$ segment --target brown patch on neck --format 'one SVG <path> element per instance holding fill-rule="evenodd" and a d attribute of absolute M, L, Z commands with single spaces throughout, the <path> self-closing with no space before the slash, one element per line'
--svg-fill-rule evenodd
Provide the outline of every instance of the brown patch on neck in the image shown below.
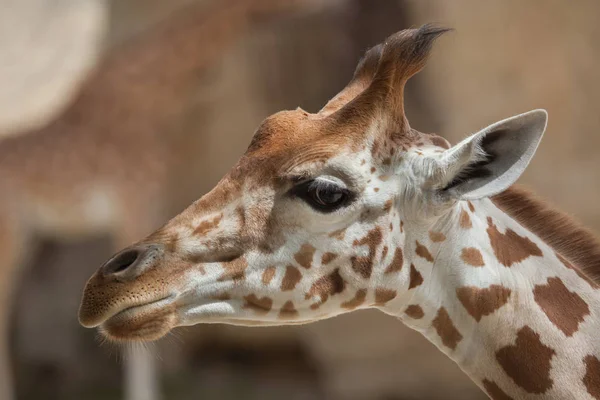
<path fill-rule="evenodd" d="M 472 223 L 469 214 L 463 209 L 462 208 L 459 218 L 459 224 L 461 228 L 465 229 L 469 229 L 472 227 Z"/>
<path fill-rule="evenodd" d="M 586 366 L 586 372 L 584 377 L 583 382 L 589 394 L 596 399 L 600 400 L 600 360 L 596 357 L 592 355 L 588 355 L 583 360 Z"/>
<path fill-rule="evenodd" d="M 475 212 L 475 208 L 471 201 L 467 201 L 468 206 L 470 211 L 473 213 Z"/>
<path fill-rule="evenodd" d="M 335 269 L 333 272 L 320 278 L 314 282 L 305 297 L 307 300 L 315 296 L 320 296 L 320 302 L 311 306 L 312 309 L 318 308 L 322 304 L 327 301 L 328 297 L 341 293 L 345 290 L 346 283 L 339 273 L 339 269 Z"/>
<path fill-rule="evenodd" d="M 414 288 L 422 284 L 423 282 L 423 278 L 420 272 L 415 268 L 414 264 L 410 264 L 410 277 L 409 290 Z"/>
<path fill-rule="evenodd" d="M 342 303 L 340 307 L 350 310 L 354 310 L 365 302 L 367 291 L 366 289 L 359 289 L 356 293 L 353 299 L 350 300 Z"/>
<path fill-rule="evenodd" d="M 376 227 L 368 232 L 364 238 L 354 241 L 353 245 L 356 246 L 368 245 L 369 251 L 368 256 L 364 257 L 352 257 L 351 260 L 353 270 L 357 273 L 361 275 L 366 279 L 370 278 L 372 271 L 377 247 L 382 241 L 383 236 L 379 227 Z"/>
<path fill-rule="evenodd" d="M 393 259 L 383 274 L 387 274 L 401 271 L 401 270 L 403 266 L 403 253 L 400 247 L 397 247 L 394 253 Z"/>
<path fill-rule="evenodd" d="M 515 400 L 509 396 L 503 391 L 498 386 L 495 382 L 484 379 L 482 382 L 485 390 L 492 400 Z"/>
<path fill-rule="evenodd" d="M 526 228 L 539 237 L 559 254 L 575 266 L 595 283 L 600 285 L 600 243 L 596 235 L 576 222 L 569 216 L 547 204 L 528 191 L 518 186 L 512 186 L 504 192 L 492 197 L 494 204 Z"/>
<path fill-rule="evenodd" d="M 420 306 L 415 304 L 411 304 L 406 308 L 405 313 L 405 314 L 413 319 L 419 319 L 423 318 L 424 314 L 423 310 Z"/>
<path fill-rule="evenodd" d="M 433 257 L 427 248 L 423 245 L 416 241 L 416 249 L 415 251 L 417 255 L 425 259 L 430 262 L 434 261 Z"/>
<path fill-rule="evenodd" d="M 434 320 L 432 321 L 432 325 L 436 330 L 441 339 L 443 344 L 449 348 L 454 350 L 463 337 L 454 325 L 449 315 L 444 307 L 441 307 L 438 311 L 436 316 Z"/>
<path fill-rule="evenodd" d="M 467 264 L 476 267 L 481 267 L 485 265 L 483 259 L 483 257 L 481 253 L 478 249 L 470 247 L 471 248 L 463 248 L 461 252 L 461 259 Z"/>
<path fill-rule="evenodd" d="M 495 255 L 500 263 L 507 267 L 511 267 L 515 263 L 520 262 L 531 256 L 543 256 L 542 252 L 538 246 L 527 237 L 519 235 L 511 229 L 507 228 L 506 233 L 502 234 L 493 222 L 491 217 L 487 217 L 488 225 L 487 232 Z"/>
<path fill-rule="evenodd" d="M 587 303 L 576 293 L 569 291 L 562 281 L 556 278 L 547 278 L 547 285 L 536 285 L 533 291 L 535 300 L 551 322 L 567 336 L 572 336 L 578 329 L 579 323 L 584 321 L 585 316 L 589 315 L 590 311 Z"/>
<path fill-rule="evenodd" d="M 445 240 L 446 240 L 446 236 L 442 233 L 441 232 L 429 231 L 429 237 L 432 242 L 441 242 Z"/>
<path fill-rule="evenodd" d="M 459 300 L 470 315 L 478 322 L 480 321 L 483 316 L 486 316 L 491 314 L 506 304 L 511 293 L 511 290 L 499 285 L 492 285 L 487 288 L 481 288 L 470 286 L 462 287 L 456 289 L 456 293 Z"/>
<path fill-rule="evenodd" d="M 515 345 L 509 345 L 500 349 L 496 353 L 496 359 L 507 374 L 515 383 L 529 393 L 542 394 L 552 387 L 554 381 L 550 378 L 551 360 L 555 353 L 555 351 L 541 342 L 539 334 L 535 333 L 529 326 L 525 326 L 518 331 Z"/>
<path fill-rule="evenodd" d="M 290 265 L 286 267 L 286 272 L 283 278 L 281 285 L 281 291 L 289 291 L 294 290 L 296 286 L 300 281 L 302 279 L 302 275 L 299 269 Z"/>

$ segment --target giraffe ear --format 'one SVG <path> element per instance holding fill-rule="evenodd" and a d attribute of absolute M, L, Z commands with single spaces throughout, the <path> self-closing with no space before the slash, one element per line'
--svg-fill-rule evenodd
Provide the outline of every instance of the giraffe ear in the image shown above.
<path fill-rule="evenodd" d="M 467 138 L 460 143 L 441 154 L 439 167 L 442 172 L 436 176 L 441 177 L 434 185 L 440 189 L 442 197 L 468 200 L 472 200 L 492 196 L 505 190 L 516 181 L 526 168 L 535 153 L 547 125 L 547 112 L 543 110 L 533 110 L 495 123 L 475 134 Z"/>

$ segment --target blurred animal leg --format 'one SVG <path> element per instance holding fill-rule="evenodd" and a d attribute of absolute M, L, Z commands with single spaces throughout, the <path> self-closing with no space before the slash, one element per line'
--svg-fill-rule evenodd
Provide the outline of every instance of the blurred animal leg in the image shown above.
<path fill-rule="evenodd" d="M 13 300 L 14 290 L 17 283 L 18 270 L 23 260 L 25 237 L 24 230 L 20 229 L 16 215 L 10 213 L 10 209 L 6 208 L 0 208 L 0 399 L 4 399 L 9 400 L 14 398 L 13 385 L 13 377 L 11 368 L 9 334 L 11 330 L 9 326 Z"/>
<path fill-rule="evenodd" d="M 149 348 L 140 346 L 131 345 L 126 347 L 125 352 L 125 400 L 157 400 L 161 397 L 159 393 L 158 370 L 158 363 L 155 355 Z"/>

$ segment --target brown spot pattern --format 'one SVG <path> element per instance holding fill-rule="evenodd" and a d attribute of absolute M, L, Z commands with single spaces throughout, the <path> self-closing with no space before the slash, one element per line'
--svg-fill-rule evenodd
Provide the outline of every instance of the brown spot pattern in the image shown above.
<path fill-rule="evenodd" d="M 276 269 L 274 266 L 271 266 L 264 269 L 262 276 L 262 280 L 263 284 L 268 285 L 271 281 L 275 275 Z"/>
<path fill-rule="evenodd" d="M 298 317 L 298 311 L 296 310 L 292 301 L 287 301 L 281 308 L 279 314 L 279 318 L 284 319 L 292 319 Z"/>
<path fill-rule="evenodd" d="M 492 400 L 513 400 L 513 398 L 509 396 L 503 391 L 499 388 L 497 384 L 492 381 L 485 379 L 482 382 L 485 390 Z"/>
<path fill-rule="evenodd" d="M 221 264 L 225 271 L 225 273 L 217 280 L 220 281 L 232 280 L 236 283 L 238 283 L 245 278 L 245 271 L 248 265 L 247 261 L 244 257 L 240 257 L 230 262 L 224 262 Z"/>
<path fill-rule="evenodd" d="M 384 204 L 383 210 L 386 212 L 389 212 L 391 209 L 393 203 L 391 199 L 389 200 L 387 200 Z"/>
<path fill-rule="evenodd" d="M 282 281 L 281 288 L 282 291 L 290 291 L 294 289 L 298 283 L 302 279 L 302 275 L 299 269 L 290 265 L 286 267 L 286 271 Z"/>
<path fill-rule="evenodd" d="M 335 269 L 331 274 L 322 277 L 315 281 L 305 296 L 307 300 L 315 296 L 320 296 L 320 303 L 319 303 L 310 307 L 314 309 L 319 307 L 319 305 L 327 301 L 328 297 L 341 293 L 344 291 L 346 283 L 339 273 L 339 269 Z"/>
<path fill-rule="evenodd" d="M 397 293 L 395 290 L 385 289 L 387 288 L 376 288 L 375 293 L 375 301 L 376 305 L 381 306 L 385 305 L 388 302 L 396 297 Z"/>
<path fill-rule="evenodd" d="M 416 254 L 430 262 L 434 261 L 432 256 L 428 249 L 423 245 L 416 241 Z"/>
<path fill-rule="evenodd" d="M 541 394 L 544 393 L 552 387 L 554 381 L 550 378 L 551 360 L 555 353 L 553 349 L 544 345 L 541 341 L 539 335 L 527 326 L 525 326 L 518 331 L 515 345 L 510 345 L 500 349 L 496 353 L 496 359 L 507 374 L 515 383 L 529 393 Z"/>
<path fill-rule="evenodd" d="M 330 252 L 327 252 L 323 254 L 322 259 L 321 261 L 322 265 L 326 265 L 333 261 L 333 260 L 337 258 L 338 255 L 334 253 Z"/>
<path fill-rule="evenodd" d="M 251 294 L 244 297 L 245 303 L 243 306 L 244 309 L 251 309 L 259 314 L 267 314 L 271 310 L 273 301 L 271 298 L 267 297 L 258 298 L 255 294 Z"/>
<path fill-rule="evenodd" d="M 482 254 L 478 249 L 471 247 L 467 248 L 463 248 L 461 252 L 461 259 L 467 264 L 476 267 L 481 267 L 485 265 Z"/>
<path fill-rule="evenodd" d="M 384 246 L 382 250 L 381 261 L 385 260 L 386 257 L 389 250 L 388 246 Z"/>
<path fill-rule="evenodd" d="M 450 349 L 454 350 L 463 337 L 454 325 L 452 321 L 445 308 L 441 307 L 438 311 L 436 317 L 432 322 L 432 326 L 436 329 L 437 334 L 439 335 L 441 339 L 443 344 Z"/>
<path fill-rule="evenodd" d="M 194 229 L 193 234 L 194 235 L 202 236 L 206 234 L 218 226 L 223 216 L 223 214 L 219 214 L 211 219 L 206 219 L 208 220 L 203 221 Z"/>
<path fill-rule="evenodd" d="M 511 267 L 514 263 L 522 261 L 530 256 L 542 256 L 542 253 L 538 246 L 528 238 L 519 235 L 511 229 L 507 229 L 505 234 L 500 233 L 490 217 L 488 217 L 488 225 L 487 232 L 495 255 L 501 264 L 507 267 Z"/>
<path fill-rule="evenodd" d="M 401 270 L 403 266 L 403 253 L 400 247 L 397 247 L 394 253 L 394 255 L 392 260 L 389 265 L 386 269 L 384 273 L 385 274 L 387 274 L 401 271 Z"/>
<path fill-rule="evenodd" d="M 409 290 L 414 288 L 422 284 L 423 282 L 423 278 L 420 272 L 415 268 L 414 264 L 410 264 L 410 275 Z"/>
<path fill-rule="evenodd" d="M 500 285 L 492 285 L 487 288 L 481 288 L 470 286 L 461 287 L 456 289 L 456 293 L 459 300 L 470 315 L 478 322 L 480 321 L 482 317 L 493 313 L 507 303 L 511 290 Z"/>
<path fill-rule="evenodd" d="M 592 355 L 588 355 L 583 360 L 586 366 L 586 372 L 584 377 L 583 382 L 589 394 L 596 399 L 600 400 L 600 360 L 596 357 Z"/>
<path fill-rule="evenodd" d="M 476 211 L 475 210 L 474 206 L 471 201 L 467 201 L 467 202 L 469 209 L 472 213 Z"/>
<path fill-rule="evenodd" d="M 468 213 L 463 209 L 462 208 L 459 219 L 459 224 L 461 228 L 465 229 L 469 229 L 472 227 L 472 223 Z"/>
<path fill-rule="evenodd" d="M 410 317 L 414 319 L 419 319 L 423 318 L 424 314 L 423 310 L 419 305 L 413 304 L 407 307 L 405 311 L 405 314 Z"/>
<path fill-rule="evenodd" d="M 307 269 L 311 269 L 313 257 L 316 250 L 312 245 L 308 244 L 303 244 L 300 250 L 296 253 L 294 257 L 297 263 L 303 267 Z"/>
<path fill-rule="evenodd" d="M 353 310 L 361 305 L 365 302 L 367 292 L 366 289 L 359 289 L 356 293 L 354 297 L 352 299 L 342 303 L 341 307 L 349 310 Z"/>
<path fill-rule="evenodd" d="M 375 227 L 374 229 L 370 230 L 364 238 L 354 241 L 353 245 L 356 246 L 368 245 L 369 251 L 368 256 L 364 257 L 359 257 L 355 256 L 351 258 L 351 262 L 353 270 L 367 280 L 371 276 L 376 250 L 382 240 L 382 234 L 379 227 Z"/>
<path fill-rule="evenodd" d="M 446 236 L 443 233 L 434 231 L 429 231 L 429 237 L 432 242 L 441 242 L 445 240 L 446 240 Z"/>
<path fill-rule="evenodd" d="M 329 237 L 334 238 L 339 240 L 343 240 L 345 235 L 345 232 L 347 228 L 343 228 L 332 232 L 328 234 Z"/>
<path fill-rule="evenodd" d="M 560 278 L 547 278 L 547 285 L 536 285 L 533 291 L 535 300 L 551 322 L 567 336 L 572 336 L 578 329 L 579 323 L 584 321 L 585 316 L 589 315 L 590 311 L 588 305 L 577 293 L 569 291 Z"/>

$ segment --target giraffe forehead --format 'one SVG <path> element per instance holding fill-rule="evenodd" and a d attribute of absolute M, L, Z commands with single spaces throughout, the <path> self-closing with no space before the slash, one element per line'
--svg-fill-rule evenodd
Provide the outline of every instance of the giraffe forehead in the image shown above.
<path fill-rule="evenodd" d="M 413 129 L 396 131 L 397 126 L 375 119 L 367 128 L 349 123 L 332 123 L 320 115 L 308 113 L 300 109 L 289 111 L 282 111 L 265 119 L 258 128 L 238 168 L 249 175 L 285 178 L 293 171 L 308 166 L 315 168 L 323 165 L 340 154 L 357 154 L 363 152 L 370 153 L 370 163 L 383 163 L 386 167 L 402 152 L 421 147 L 438 149 L 434 152 L 440 152 L 450 147 L 449 142 L 434 134 L 425 134 Z"/>
<path fill-rule="evenodd" d="M 316 164 L 323 163 L 343 152 L 355 153 L 364 149 L 365 145 L 371 146 L 374 136 L 381 136 L 383 131 L 379 124 L 375 123 L 367 130 L 348 124 L 332 124 L 322 117 L 299 110 L 283 111 L 269 117 L 263 121 L 257 130 L 245 155 L 246 162 L 254 163 L 257 159 L 273 168 L 268 172 L 284 173 L 301 165 L 311 163 Z"/>

